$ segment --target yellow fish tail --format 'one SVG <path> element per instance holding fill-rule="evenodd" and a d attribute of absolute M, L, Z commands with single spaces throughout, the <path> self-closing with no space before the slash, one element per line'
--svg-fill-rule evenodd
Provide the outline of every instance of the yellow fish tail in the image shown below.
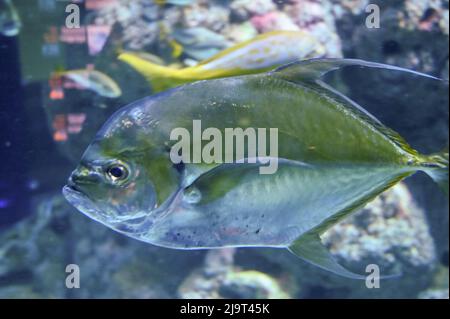
<path fill-rule="evenodd" d="M 182 70 L 156 64 L 149 61 L 145 60 L 138 56 L 132 53 L 123 53 L 118 56 L 118 59 L 128 64 L 141 74 L 143 75 L 153 88 L 154 90 L 158 92 L 174 86 L 174 83 L 178 84 L 182 84 L 188 81 L 184 78 Z"/>

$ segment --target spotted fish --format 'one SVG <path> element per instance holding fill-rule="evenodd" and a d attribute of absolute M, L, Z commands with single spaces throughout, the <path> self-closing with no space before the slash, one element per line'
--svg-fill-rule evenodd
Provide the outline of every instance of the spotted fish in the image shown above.
<path fill-rule="evenodd" d="M 119 59 L 130 65 L 145 77 L 150 83 L 154 91 L 158 92 L 181 84 L 200 80 L 263 72 L 273 68 L 296 60 L 324 56 L 325 50 L 322 45 L 312 36 L 302 31 L 273 31 L 258 36 L 253 39 L 228 48 L 194 66 L 181 69 L 167 67 L 156 64 L 144 59 L 138 55 L 128 52 L 119 55 Z"/>

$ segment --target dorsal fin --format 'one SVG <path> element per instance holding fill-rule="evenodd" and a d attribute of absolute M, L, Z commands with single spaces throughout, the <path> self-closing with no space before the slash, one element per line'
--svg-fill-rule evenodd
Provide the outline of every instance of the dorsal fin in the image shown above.
<path fill-rule="evenodd" d="M 385 126 L 374 116 L 357 103 L 324 82 L 321 77 L 330 72 L 348 66 L 355 66 L 375 68 L 396 71 L 404 72 L 436 80 L 442 80 L 433 76 L 412 70 L 385 64 L 355 59 L 320 58 L 294 62 L 278 68 L 268 74 L 285 80 L 314 90 L 321 93 L 339 103 L 346 106 L 355 114 L 369 123 L 381 132 L 405 151 L 411 154 L 417 154 L 401 136 L 396 132 Z"/>
<path fill-rule="evenodd" d="M 288 81 L 311 87 L 332 95 L 337 101 L 352 105 L 360 114 L 370 119 L 378 124 L 381 124 L 379 120 L 356 102 L 352 100 L 323 81 L 322 78 L 328 73 L 342 68 L 348 66 L 355 66 L 376 68 L 397 71 L 405 72 L 437 80 L 439 79 L 430 75 L 407 69 L 390 65 L 355 59 L 320 58 L 294 62 L 278 68 L 271 72 L 274 76 L 280 77 Z"/>
<path fill-rule="evenodd" d="M 315 82 L 329 72 L 340 69 L 346 66 L 355 66 L 375 68 L 405 72 L 437 80 L 441 80 L 433 76 L 412 70 L 390 65 L 356 59 L 321 58 L 320 58 L 306 60 L 293 62 L 275 69 L 272 73 L 276 73 L 287 80 L 293 82 L 303 83 L 308 82 Z"/>

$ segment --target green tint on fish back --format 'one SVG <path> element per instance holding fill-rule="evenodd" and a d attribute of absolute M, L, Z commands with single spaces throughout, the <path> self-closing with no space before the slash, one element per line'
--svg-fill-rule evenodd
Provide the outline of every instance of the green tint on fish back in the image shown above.
<path fill-rule="evenodd" d="M 363 118 L 343 104 L 330 97 L 310 88 L 289 82 L 274 76 L 255 75 L 193 83 L 167 93 L 164 105 L 157 104 L 151 105 L 145 113 L 150 113 L 152 117 L 165 118 L 162 135 L 166 138 L 166 143 L 174 143 L 169 140 L 170 131 L 177 127 L 184 127 L 192 132 L 192 120 L 196 119 L 201 120 L 202 128 L 213 127 L 218 128 L 223 134 L 225 129 L 237 126 L 244 128 L 277 128 L 279 132 L 279 140 L 284 142 L 279 144 L 279 157 L 307 162 L 315 162 L 370 163 L 374 162 L 404 165 L 414 156 L 409 150 L 398 145 L 376 125 Z"/>

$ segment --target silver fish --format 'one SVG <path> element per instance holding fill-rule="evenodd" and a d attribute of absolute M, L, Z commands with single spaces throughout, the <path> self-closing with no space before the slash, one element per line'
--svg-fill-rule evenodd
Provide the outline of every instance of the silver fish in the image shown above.
<path fill-rule="evenodd" d="M 320 79 L 325 73 L 344 66 L 353 65 L 403 71 L 432 78 L 426 75 L 397 67 L 358 60 L 316 59 L 290 64 L 268 73 L 196 82 L 141 100 L 119 110 L 102 128 L 84 154 L 78 167 L 72 174 L 63 192 L 68 201 L 89 217 L 115 230 L 133 238 L 156 245 L 180 249 L 194 249 L 244 246 L 285 248 L 307 261 L 332 272 L 351 278 L 366 278 L 345 269 L 337 263 L 322 244 L 320 238 L 322 233 L 396 183 L 418 171 L 426 172 L 448 192 L 448 151 L 430 155 L 422 155 L 413 149 L 396 133 L 382 124 L 360 106 L 324 83 Z M 243 156 L 230 163 L 201 161 L 174 163 L 170 155 L 175 143 L 170 137 L 174 129 L 183 128 L 195 135 L 194 120 L 201 120 L 203 127 L 214 128 L 223 133 L 232 126 L 243 129 L 278 128 L 278 170 L 273 174 L 259 174 L 267 158 L 260 157 L 253 162 Z"/>

